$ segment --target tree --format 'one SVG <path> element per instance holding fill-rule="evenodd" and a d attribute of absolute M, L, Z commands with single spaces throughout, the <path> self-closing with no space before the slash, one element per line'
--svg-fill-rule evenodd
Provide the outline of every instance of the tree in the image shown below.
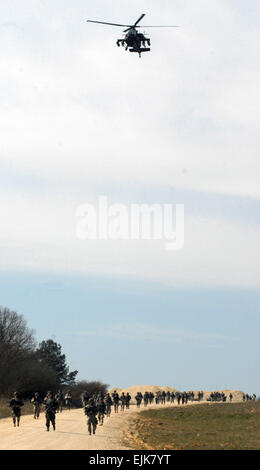
<path fill-rule="evenodd" d="M 27 324 L 23 316 L 17 314 L 17 312 L 1 307 L 0 310 L 0 393 L 3 393 L 11 387 L 15 388 L 16 382 L 14 379 L 14 375 L 19 369 L 20 364 L 25 361 L 28 355 L 32 354 L 35 348 L 36 344 L 33 330 L 28 329 Z"/>
<path fill-rule="evenodd" d="M 66 356 L 61 351 L 61 345 L 58 344 L 51 339 L 41 342 L 36 352 L 38 359 L 39 357 L 40 362 L 47 365 L 56 372 L 58 380 L 60 385 L 71 385 L 75 383 L 75 379 L 78 372 L 77 370 L 69 372 L 69 368 L 66 363 Z"/>

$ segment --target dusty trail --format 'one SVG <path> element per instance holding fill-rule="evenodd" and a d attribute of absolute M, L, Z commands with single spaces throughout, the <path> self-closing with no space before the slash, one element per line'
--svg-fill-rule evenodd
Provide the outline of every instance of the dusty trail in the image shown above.
<path fill-rule="evenodd" d="M 46 431 L 44 414 L 43 412 L 38 420 L 34 420 L 32 415 L 21 417 L 20 428 L 14 427 L 11 418 L 0 420 L 0 449 L 3 450 L 122 450 L 126 449 L 123 440 L 126 434 L 129 423 L 136 414 L 145 409 L 143 406 L 138 410 L 134 404 L 127 411 L 115 413 L 112 411 L 110 418 L 105 418 L 103 426 L 98 425 L 95 436 L 89 436 L 86 423 L 86 418 L 82 409 L 68 411 L 64 411 L 56 415 L 56 431 L 52 431 L 52 426 L 49 432 Z M 158 409 L 161 405 L 149 405 L 147 409 L 155 408 Z M 169 407 L 178 406 L 175 402 L 175 404 L 163 405 Z"/>

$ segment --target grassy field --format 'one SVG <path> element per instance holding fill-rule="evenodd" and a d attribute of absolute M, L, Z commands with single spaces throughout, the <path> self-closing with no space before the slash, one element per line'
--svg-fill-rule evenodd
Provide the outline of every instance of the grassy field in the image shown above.
<path fill-rule="evenodd" d="M 169 408 L 143 411 L 136 417 L 129 430 L 129 439 L 126 444 L 131 448 L 137 450 L 196 450 L 260 450 L 260 401 L 256 402 L 240 403 L 232 403 L 205 404 L 176 408 Z"/>
<path fill-rule="evenodd" d="M 5 399 L 1 399 L 0 402 L 0 419 L 5 418 L 12 417 L 12 411 L 10 407 L 8 405 L 8 399 L 4 400 Z M 22 410 L 22 415 L 26 415 L 33 414 L 33 407 L 31 403 L 25 400 L 24 405 L 21 410 Z"/>

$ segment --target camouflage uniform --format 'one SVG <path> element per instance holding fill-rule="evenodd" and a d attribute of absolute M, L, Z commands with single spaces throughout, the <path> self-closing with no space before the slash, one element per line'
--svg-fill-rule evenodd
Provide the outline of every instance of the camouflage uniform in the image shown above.
<path fill-rule="evenodd" d="M 86 391 L 85 390 L 81 396 L 82 407 L 85 407 L 87 404 L 89 400 L 90 396 L 90 394 Z"/>
<path fill-rule="evenodd" d="M 39 419 L 40 412 L 41 408 L 42 401 L 38 393 L 35 393 L 34 397 L 31 400 L 32 405 L 33 403 L 34 413 L 34 419 Z"/>
<path fill-rule="evenodd" d="M 118 413 L 119 400 L 120 400 L 118 393 L 115 390 L 112 395 L 114 405 L 114 409 L 115 413 Z"/>
<path fill-rule="evenodd" d="M 140 407 L 142 400 L 143 397 L 141 392 L 137 392 L 137 395 L 135 397 L 137 408 L 141 408 Z"/>
<path fill-rule="evenodd" d="M 131 398 L 130 394 L 127 392 L 125 399 L 126 399 L 126 409 L 129 409 Z"/>
<path fill-rule="evenodd" d="M 63 408 L 63 405 L 64 399 L 63 395 L 61 391 L 57 391 L 59 392 L 55 395 L 55 399 L 57 400 L 58 404 L 58 411 L 61 412 L 62 412 Z"/>
<path fill-rule="evenodd" d="M 174 403 L 175 395 L 175 394 L 173 391 L 171 394 L 171 403 Z"/>
<path fill-rule="evenodd" d="M 111 415 L 111 407 L 113 403 L 113 401 L 109 393 L 108 392 L 104 400 L 106 407 L 106 413 L 108 417 Z"/>
<path fill-rule="evenodd" d="M 121 406 L 121 411 L 124 411 L 126 403 L 126 397 L 123 391 L 122 394 L 120 398 Z"/>
<path fill-rule="evenodd" d="M 72 395 L 70 391 L 68 391 L 65 395 L 65 404 L 67 409 L 70 410 L 72 403 Z"/>
<path fill-rule="evenodd" d="M 47 395 L 47 397 L 44 403 L 45 408 L 46 426 L 46 430 L 49 431 L 50 423 L 52 423 L 53 429 L 54 430 L 56 429 L 55 422 L 55 415 L 58 408 L 58 403 L 51 392 Z"/>
<path fill-rule="evenodd" d="M 106 403 L 105 405 L 104 400 L 103 398 L 98 402 L 97 406 L 98 414 L 98 420 L 100 425 L 103 425 L 104 420 L 104 416 L 106 413 Z"/>
<path fill-rule="evenodd" d="M 85 407 L 85 414 L 87 417 L 87 422 L 89 435 L 91 435 L 92 429 L 94 435 L 95 433 L 98 422 L 96 416 L 98 412 L 98 410 L 94 403 L 94 399 L 90 399 L 88 403 Z"/>
<path fill-rule="evenodd" d="M 146 407 L 148 405 L 149 399 L 149 394 L 150 393 L 146 392 L 145 391 L 143 399 L 144 401 L 144 406 Z"/>
<path fill-rule="evenodd" d="M 9 407 L 13 408 L 12 409 L 12 416 L 14 425 L 15 427 L 17 423 L 18 428 L 19 426 L 21 414 L 21 407 L 25 405 L 24 404 L 23 401 L 18 398 L 18 394 L 16 393 L 14 393 L 14 397 L 9 401 Z"/>

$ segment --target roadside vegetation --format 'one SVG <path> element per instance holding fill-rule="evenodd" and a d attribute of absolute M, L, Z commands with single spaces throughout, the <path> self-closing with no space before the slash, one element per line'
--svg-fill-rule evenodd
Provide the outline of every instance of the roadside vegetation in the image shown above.
<path fill-rule="evenodd" d="M 35 332 L 27 326 L 27 322 L 23 316 L 7 308 L 0 307 L 0 418 L 11 416 L 11 410 L 9 406 L 9 401 L 15 391 L 23 401 L 22 414 L 33 414 L 33 407 L 30 401 L 37 391 L 42 399 L 46 396 L 47 391 L 50 390 L 55 393 L 60 389 L 64 395 L 68 389 L 72 394 L 72 406 L 77 407 L 81 406 L 80 394 L 86 389 L 90 394 L 99 391 L 106 391 L 109 386 L 99 381 L 76 381 L 78 370 L 70 371 L 68 366 L 66 357 L 62 350 L 62 346 L 51 339 L 45 340 L 38 344 L 35 337 Z"/>
<path fill-rule="evenodd" d="M 126 444 L 131 448 L 137 450 L 228 450 L 260 450 L 260 401 L 244 403 L 231 403 L 204 404 L 153 410 L 149 410 L 141 412 L 130 425 L 129 434 L 129 438 Z"/>

